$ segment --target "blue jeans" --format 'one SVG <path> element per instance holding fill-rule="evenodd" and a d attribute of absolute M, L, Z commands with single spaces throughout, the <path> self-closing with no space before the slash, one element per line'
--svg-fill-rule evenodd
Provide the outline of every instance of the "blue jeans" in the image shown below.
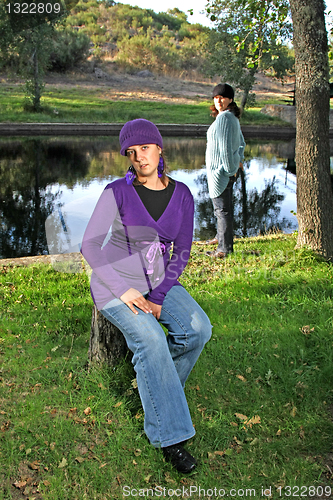
<path fill-rule="evenodd" d="M 226 188 L 219 197 L 212 198 L 212 201 L 214 209 L 214 213 L 217 220 L 217 232 L 216 237 L 218 240 L 217 252 L 222 252 L 228 254 L 233 252 L 233 185 L 235 181 L 235 178 L 231 178 Z"/>
<path fill-rule="evenodd" d="M 184 441 L 192 437 L 195 433 L 184 392 L 185 383 L 205 344 L 211 336 L 211 325 L 209 319 L 203 310 L 182 286 L 173 286 L 164 299 L 163 305 L 159 322 L 155 318 L 152 314 L 148 314 L 136 308 L 139 314 L 135 315 L 120 299 L 115 299 L 108 303 L 101 311 L 105 317 L 122 331 L 129 348 L 133 353 L 132 363 L 136 372 L 138 388 L 145 415 L 144 422 L 144 429 L 152 445 L 156 447 L 164 447 Z M 168 330 L 167 336 L 159 323 L 163 324 Z"/>

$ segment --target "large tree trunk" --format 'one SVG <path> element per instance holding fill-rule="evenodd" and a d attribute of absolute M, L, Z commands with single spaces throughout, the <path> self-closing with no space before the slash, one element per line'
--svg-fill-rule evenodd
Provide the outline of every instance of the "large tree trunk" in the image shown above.
<path fill-rule="evenodd" d="M 296 84 L 296 150 L 295 154 L 297 178 L 297 216 L 299 225 L 297 247 L 308 246 L 328 259 L 333 260 L 333 197 L 330 176 L 329 123 L 329 78 L 327 44 L 327 34 L 325 24 L 323 0 L 290 0 L 292 14 L 294 37 Z"/>
<path fill-rule="evenodd" d="M 132 355 L 128 348 L 124 337 L 120 330 L 110 322 L 99 312 L 95 306 L 93 308 L 89 351 L 89 361 L 100 364 L 105 362 L 110 366 L 115 366 L 118 362 L 129 354 L 131 359 Z"/>

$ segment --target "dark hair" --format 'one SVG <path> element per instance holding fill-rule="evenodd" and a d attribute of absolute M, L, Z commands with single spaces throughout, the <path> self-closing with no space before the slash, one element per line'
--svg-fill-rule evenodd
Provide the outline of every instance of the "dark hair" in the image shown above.
<path fill-rule="evenodd" d="M 167 184 L 167 173 L 168 169 L 166 163 L 163 151 L 161 152 L 161 156 L 163 159 L 164 163 L 164 167 L 163 171 L 162 176 L 160 179 L 162 183 L 166 188 Z M 133 185 L 144 185 L 145 183 L 138 180 L 137 174 L 134 168 L 133 169 L 135 176 L 135 178 L 133 182 Z M 171 180 L 169 177 L 169 181 Z"/>
<path fill-rule="evenodd" d="M 227 106 L 226 110 L 228 110 L 230 111 L 239 119 L 241 115 L 241 111 L 237 104 L 233 101 Z M 210 106 L 211 113 L 209 114 L 215 118 L 219 113 L 214 104 Z"/>

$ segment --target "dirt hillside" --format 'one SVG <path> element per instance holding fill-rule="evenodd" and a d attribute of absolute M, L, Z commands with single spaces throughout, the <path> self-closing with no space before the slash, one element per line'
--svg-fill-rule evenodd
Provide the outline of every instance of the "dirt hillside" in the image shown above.
<path fill-rule="evenodd" d="M 145 71 L 132 75 L 113 71 L 108 67 L 96 67 L 91 70 L 83 69 L 74 73 L 59 74 L 51 73 L 46 77 L 46 83 L 55 86 L 82 86 L 99 89 L 103 88 L 111 99 L 124 100 L 138 99 L 168 102 L 197 102 L 203 100 L 210 99 L 213 86 L 217 84 L 219 80 L 200 80 L 196 81 L 180 78 L 155 75 Z M 285 98 L 293 88 L 293 80 L 290 79 L 283 84 L 278 81 L 259 74 L 253 90 L 256 94 L 257 101 L 269 98 Z M 240 97 L 236 95 L 236 100 Z"/>

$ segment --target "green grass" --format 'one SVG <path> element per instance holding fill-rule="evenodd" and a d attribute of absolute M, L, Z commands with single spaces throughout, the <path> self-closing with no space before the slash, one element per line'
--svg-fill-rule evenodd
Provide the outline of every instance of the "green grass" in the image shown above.
<path fill-rule="evenodd" d="M 213 121 L 209 114 L 209 107 L 211 103 L 207 101 L 198 101 L 198 104 L 175 104 L 138 100 L 125 100 L 111 101 L 105 89 L 88 89 L 82 86 L 72 87 L 63 86 L 62 88 L 47 86 L 42 98 L 43 111 L 39 113 L 24 111 L 25 96 L 23 86 L 6 84 L 2 84 L 0 90 L 0 122 L 47 123 L 122 123 L 137 118 L 145 118 L 157 123 L 184 123 L 209 124 Z M 260 108 L 254 108 L 245 111 L 241 120 L 243 125 L 262 125 L 267 126 L 272 125 L 289 126 L 286 122 L 260 113 Z"/>
<path fill-rule="evenodd" d="M 99 499 L 104 500 L 147 495 L 147 491 L 165 491 L 163 498 L 172 498 L 170 490 L 175 490 L 187 499 L 182 487 L 196 499 L 205 498 L 202 490 L 224 489 L 235 498 L 244 498 L 246 489 L 256 490 L 256 498 L 263 498 L 262 489 L 271 488 L 271 498 L 293 497 L 314 498 L 312 486 L 325 498 L 329 498 L 329 480 L 332 472 L 325 465 L 327 456 L 332 450 L 333 421 L 329 409 L 333 399 L 332 369 L 333 359 L 333 267 L 307 250 L 294 250 L 294 236 L 278 235 L 236 241 L 234 254 L 223 261 L 211 261 L 205 254 L 206 247 L 194 243 L 189 264 L 181 279 L 183 283 L 208 314 L 213 325 L 213 335 L 187 381 L 186 393 L 197 434 L 189 443 L 188 448 L 199 460 L 198 471 L 184 478 L 164 462 L 161 453 L 150 446 L 143 432 L 143 412 L 137 391 L 132 384 L 134 376 L 132 367 L 124 361 L 115 369 L 88 367 L 87 360 L 92 304 L 86 275 L 58 273 L 50 266 L 37 264 L 26 267 L 3 267 L 0 276 L 1 317 L 0 330 L 0 500 L 31 498 L 49 500 Z"/>

